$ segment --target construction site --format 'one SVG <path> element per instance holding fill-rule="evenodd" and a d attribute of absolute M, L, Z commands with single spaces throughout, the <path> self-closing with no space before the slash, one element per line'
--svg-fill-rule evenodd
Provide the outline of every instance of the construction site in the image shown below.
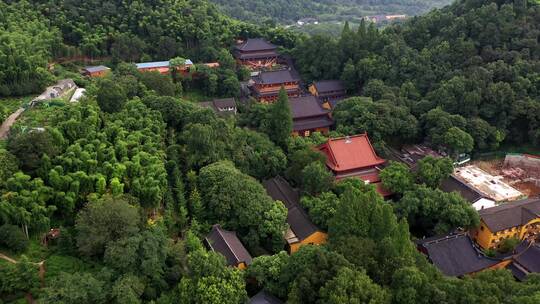
<path fill-rule="evenodd" d="M 520 191 L 504 181 L 504 177 L 497 175 L 493 175 L 474 165 L 467 165 L 467 166 L 456 168 L 454 171 L 453 176 L 471 187 L 475 189 L 485 197 L 490 199 L 497 203 L 501 202 L 514 201 L 524 197 L 525 195 Z"/>
<path fill-rule="evenodd" d="M 507 154 L 504 159 L 496 159 L 484 161 L 474 161 L 473 165 L 494 176 L 498 180 L 508 185 L 522 193 L 525 196 L 531 198 L 540 197 L 540 157 L 527 154 Z"/>

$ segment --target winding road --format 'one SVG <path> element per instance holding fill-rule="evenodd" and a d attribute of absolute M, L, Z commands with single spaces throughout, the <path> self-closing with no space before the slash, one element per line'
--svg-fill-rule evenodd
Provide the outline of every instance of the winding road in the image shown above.
<path fill-rule="evenodd" d="M 0 127 L 0 140 L 6 139 L 9 134 L 10 129 L 11 127 L 25 110 L 24 108 L 19 108 L 18 110 L 13 113 L 4 121 Z"/>

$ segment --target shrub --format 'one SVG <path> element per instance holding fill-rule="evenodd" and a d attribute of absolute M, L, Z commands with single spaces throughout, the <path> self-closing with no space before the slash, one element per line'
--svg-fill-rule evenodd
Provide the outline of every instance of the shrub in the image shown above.
<path fill-rule="evenodd" d="M 22 252 L 28 247 L 29 243 L 28 239 L 26 238 L 24 234 L 19 227 L 13 225 L 5 224 L 2 226 L 0 226 L 0 245 L 7 247 L 7 248 L 16 252 Z"/>
<path fill-rule="evenodd" d="M 501 242 L 501 244 L 499 250 L 499 252 L 504 253 L 508 253 L 514 250 L 514 249 L 520 242 L 521 241 L 517 238 L 513 237 L 505 239 Z"/>

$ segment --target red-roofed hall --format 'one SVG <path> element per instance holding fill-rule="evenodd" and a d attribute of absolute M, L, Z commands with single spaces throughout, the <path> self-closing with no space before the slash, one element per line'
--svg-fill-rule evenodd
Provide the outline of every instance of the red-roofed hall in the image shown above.
<path fill-rule="evenodd" d="M 359 135 L 330 139 L 325 143 L 319 146 L 318 150 L 322 152 L 326 157 L 326 163 L 328 167 L 334 174 L 337 180 L 352 177 L 357 177 L 365 181 L 366 183 L 375 184 L 378 192 L 385 197 L 391 194 L 383 188 L 379 177 L 379 173 L 386 160 L 379 157 L 373 148 L 366 133 Z"/>

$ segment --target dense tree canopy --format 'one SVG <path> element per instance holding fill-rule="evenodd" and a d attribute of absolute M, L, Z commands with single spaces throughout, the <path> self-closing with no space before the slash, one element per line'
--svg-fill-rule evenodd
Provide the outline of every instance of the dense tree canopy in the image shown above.
<path fill-rule="evenodd" d="M 455 137 L 468 142 L 464 147 L 451 146 L 452 152 L 466 152 L 470 147 L 471 142 L 462 132 L 470 134 L 477 149 L 496 148 L 503 139 L 514 143 L 537 142 L 537 115 L 523 112 L 524 107 L 532 110 L 538 107 L 538 70 L 537 61 L 540 56 L 537 38 L 538 34 L 539 7 L 530 1 L 458 1 L 452 5 L 439 10 L 435 10 L 422 17 L 412 18 L 405 23 L 380 30 L 362 22 L 355 32 L 346 26 L 340 38 L 316 36 L 301 41 L 293 52 L 300 71 L 308 80 L 333 79 L 340 78 L 344 80 L 350 93 L 358 93 L 407 109 L 419 120 L 424 122 L 423 131 L 435 144 L 446 145 L 445 136 L 451 143 Z M 355 123 L 347 120 L 345 126 L 368 129 L 365 118 Z M 422 116 L 435 108 L 438 112 L 430 117 Z M 401 116 L 401 112 L 395 109 L 391 112 Z M 373 112 L 359 108 L 360 113 Z M 381 109 L 377 114 L 384 116 L 385 111 Z M 453 127 L 458 127 L 462 133 L 454 129 L 446 134 Z M 409 122 L 405 131 L 414 125 Z M 391 132 L 394 124 L 388 124 Z"/>
<path fill-rule="evenodd" d="M 240 172 L 230 162 L 218 162 L 202 169 L 198 180 L 205 211 L 205 219 L 209 224 L 222 223 L 225 228 L 235 230 L 248 245 L 253 248 L 259 245 L 266 246 L 274 250 L 282 248 L 283 244 L 282 236 L 286 229 L 285 222 L 287 211 L 281 202 L 273 201 L 259 183 L 252 178 Z M 269 240 L 269 244 L 264 241 Z"/>

